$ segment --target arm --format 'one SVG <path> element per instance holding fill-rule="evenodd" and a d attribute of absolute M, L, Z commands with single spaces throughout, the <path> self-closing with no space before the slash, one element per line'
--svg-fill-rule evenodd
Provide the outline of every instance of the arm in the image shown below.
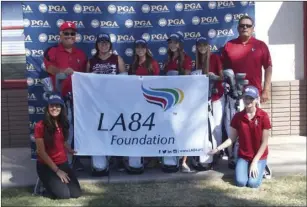
<path fill-rule="evenodd" d="M 45 149 L 44 139 L 42 138 L 36 138 L 36 143 L 37 153 L 40 158 L 41 158 L 56 174 L 59 169 L 55 163 L 54 163 L 46 152 Z"/>
<path fill-rule="evenodd" d="M 119 71 L 120 73 L 125 72 L 126 72 L 125 65 L 125 64 L 123 60 L 119 55 L 118 57 L 118 61 Z"/>
<path fill-rule="evenodd" d="M 230 127 L 230 137 L 219 146 L 216 148 L 219 152 L 220 151 L 232 145 L 237 139 L 238 135 L 237 130 L 232 127 Z"/>
<path fill-rule="evenodd" d="M 268 129 L 264 129 L 262 135 L 262 141 L 257 153 L 253 160 L 253 162 L 258 163 L 259 160 L 265 151 L 267 146 L 268 146 L 268 145 L 269 130 Z"/>
<path fill-rule="evenodd" d="M 269 100 L 269 95 L 271 83 L 272 73 L 272 63 L 270 53 L 268 48 L 266 44 L 264 43 L 263 42 L 262 49 L 263 53 L 262 64 L 265 70 L 265 79 L 263 91 L 261 95 L 261 103 Z"/>
<path fill-rule="evenodd" d="M 72 154 L 76 154 L 76 151 L 73 150 L 67 142 L 66 141 L 64 145 L 67 151 Z"/>

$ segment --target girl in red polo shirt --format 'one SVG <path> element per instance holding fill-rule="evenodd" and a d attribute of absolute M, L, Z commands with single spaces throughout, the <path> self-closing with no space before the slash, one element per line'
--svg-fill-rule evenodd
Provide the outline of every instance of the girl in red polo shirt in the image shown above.
<path fill-rule="evenodd" d="M 68 138 L 69 130 L 69 123 L 64 108 L 64 102 L 58 94 L 51 94 L 48 101 L 48 105 L 45 111 L 45 118 L 35 125 L 34 134 L 36 141 L 36 145 L 38 158 L 37 165 L 37 173 L 40 179 L 47 191 L 53 198 L 60 199 L 77 198 L 81 196 L 81 191 L 79 183 L 74 173 L 68 164 L 66 151 L 72 154 L 77 153 L 70 148 L 70 147 L 66 142 Z"/>
<path fill-rule="evenodd" d="M 191 71 L 192 67 L 192 60 L 184 51 L 184 47 L 183 43 L 184 41 L 182 36 L 178 33 L 173 33 L 175 34 L 171 34 L 168 40 L 168 49 L 167 51 L 168 57 L 164 67 L 164 73 L 166 74 L 170 71 L 178 71 L 179 75 L 189 75 Z"/>
<path fill-rule="evenodd" d="M 224 90 L 222 84 L 223 77 L 222 64 L 219 56 L 215 54 L 211 53 L 209 44 L 206 38 L 201 37 L 197 39 L 196 44 L 197 48 L 196 53 L 196 69 L 202 69 L 203 74 L 207 74 L 212 73 L 220 77 L 220 81 L 216 82 L 214 87 L 217 89 L 217 93 L 211 95 L 211 97 L 213 114 L 215 127 L 214 132 L 214 136 L 218 145 L 222 144 L 222 121 L 224 110 L 224 106 L 225 102 L 224 97 Z"/>
<path fill-rule="evenodd" d="M 147 46 L 147 42 L 143 39 L 140 39 L 135 41 L 135 48 L 134 55 L 135 53 L 133 64 L 132 64 L 130 69 L 129 74 L 136 75 L 144 76 L 145 75 L 159 75 L 160 73 L 159 65 L 157 61 L 153 59 L 152 53 L 150 51 Z"/>
<path fill-rule="evenodd" d="M 243 101 L 245 106 L 244 110 L 235 114 L 231 122 L 230 137 L 225 142 L 209 153 L 210 154 L 214 154 L 223 149 L 230 146 L 238 139 L 239 142 L 238 157 L 235 170 L 235 177 L 236 185 L 240 187 L 249 186 L 247 187 L 255 188 L 259 187 L 262 181 L 266 164 L 267 164 L 269 130 L 271 127 L 269 116 L 265 111 L 257 107 L 257 104 L 259 100 L 259 93 L 257 88 L 253 86 L 247 86 L 243 96 Z"/>
<path fill-rule="evenodd" d="M 164 67 L 164 73 L 167 75 L 173 71 L 178 71 L 179 76 L 180 75 L 190 75 L 192 67 L 192 60 L 184 51 L 184 39 L 181 33 L 177 32 L 179 33 L 174 33 L 169 36 L 168 43 L 168 48 L 167 52 L 168 56 L 166 63 Z M 185 172 L 189 172 L 191 171 L 189 167 L 186 162 L 187 160 L 187 156 L 184 156 L 182 160 L 182 171 Z"/>

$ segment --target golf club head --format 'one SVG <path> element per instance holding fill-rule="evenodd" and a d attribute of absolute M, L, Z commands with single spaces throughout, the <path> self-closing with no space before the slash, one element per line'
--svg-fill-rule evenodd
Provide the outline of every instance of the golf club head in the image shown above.
<path fill-rule="evenodd" d="M 172 71 L 169 71 L 165 74 L 168 76 L 175 76 L 179 75 L 179 72 L 175 70 L 170 70 Z"/>
<path fill-rule="evenodd" d="M 209 76 L 209 80 L 211 81 L 215 81 L 219 80 L 219 76 L 218 76 L 214 74 L 210 73 Z"/>
<path fill-rule="evenodd" d="M 202 70 L 200 69 L 198 69 L 193 71 L 192 70 L 191 75 L 202 75 Z"/>
<path fill-rule="evenodd" d="M 232 69 L 226 69 L 224 70 L 223 71 L 223 75 L 226 77 L 234 78 L 235 74 L 234 76 L 234 73 Z"/>
<path fill-rule="evenodd" d="M 241 80 L 245 79 L 246 75 L 246 73 L 237 73 L 235 74 L 236 80 Z"/>

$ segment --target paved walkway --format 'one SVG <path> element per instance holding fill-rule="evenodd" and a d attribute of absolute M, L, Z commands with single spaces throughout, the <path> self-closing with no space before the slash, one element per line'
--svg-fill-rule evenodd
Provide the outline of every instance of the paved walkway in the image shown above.
<path fill-rule="evenodd" d="M 269 139 L 269 145 L 270 153 L 268 162 L 273 171 L 273 177 L 294 174 L 302 174 L 306 175 L 306 141 L 307 137 L 297 136 L 290 136 L 285 137 L 273 137 Z M 85 172 L 79 174 L 79 179 L 81 183 L 91 183 L 102 182 L 107 183 L 132 182 L 166 181 L 172 179 L 197 179 L 220 178 L 227 176 L 233 176 L 234 171 L 227 168 L 227 160 L 221 160 L 214 170 L 203 172 L 185 174 L 180 172 L 177 173 L 167 174 L 158 169 L 154 169 L 146 170 L 144 174 L 140 175 L 129 175 L 124 172 L 110 172 L 110 177 L 98 178 L 93 178 L 89 175 L 89 171 Z M 35 165 L 35 161 L 30 160 L 30 148 L 11 148 L 9 149 L 2 149 L 2 187 L 27 186 L 34 185 L 36 181 L 37 177 Z"/>

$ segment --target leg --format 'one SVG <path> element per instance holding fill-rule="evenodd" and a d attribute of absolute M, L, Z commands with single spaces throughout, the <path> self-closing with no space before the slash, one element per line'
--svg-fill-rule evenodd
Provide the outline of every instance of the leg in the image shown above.
<path fill-rule="evenodd" d="M 189 167 L 186 162 L 188 157 L 187 156 L 183 156 L 182 163 L 182 171 L 185 172 L 190 172 L 191 171 Z"/>
<path fill-rule="evenodd" d="M 236 165 L 235 172 L 235 181 L 237 186 L 239 187 L 243 187 L 247 185 L 248 179 L 248 175 L 249 165 L 248 161 L 245 160 L 241 158 L 239 158 Z"/>
<path fill-rule="evenodd" d="M 74 173 L 67 163 L 66 163 L 59 166 L 61 170 L 62 170 L 67 173 L 70 179 L 70 181 L 67 185 L 70 194 L 70 198 L 77 198 L 81 196 L 81 190 L 79 182 L 76 177 Z"/>
<path fill-rule="evenodd" d="M 67 184 L 63 183 L 60 179 L 56 174 L 56 173 L 51 170 L 48 166 L 40 163 L 37 163 L 37 172 L 40 179 L 46 189 L 52 196 L 53 197 L 57 199 L 66 199 L 70 198 L 70 192 L 68 187 Z"/>
<path fill-rule="evenodd" d="M 267 161 L 265 160 L 259 160 L 257 164 L 258 172 L 258 177 L 255 178 L 249 177 L 248 181 L 247 186 L 251 188 L 258 188 L 261 184 L 262 183 L 263 175 L 266 165 Z"/>
<path fill-rule="evenodd" d="M 219 100 L 212 102 L 213 114 L 214 121 L 215 125 L 215 127 L 214 131 L 217 144 L 218 147 L 222 142 L 222 120 L 224 112 L 224 103 L 225 99 L 224 98 L 224 94 Z"/>

